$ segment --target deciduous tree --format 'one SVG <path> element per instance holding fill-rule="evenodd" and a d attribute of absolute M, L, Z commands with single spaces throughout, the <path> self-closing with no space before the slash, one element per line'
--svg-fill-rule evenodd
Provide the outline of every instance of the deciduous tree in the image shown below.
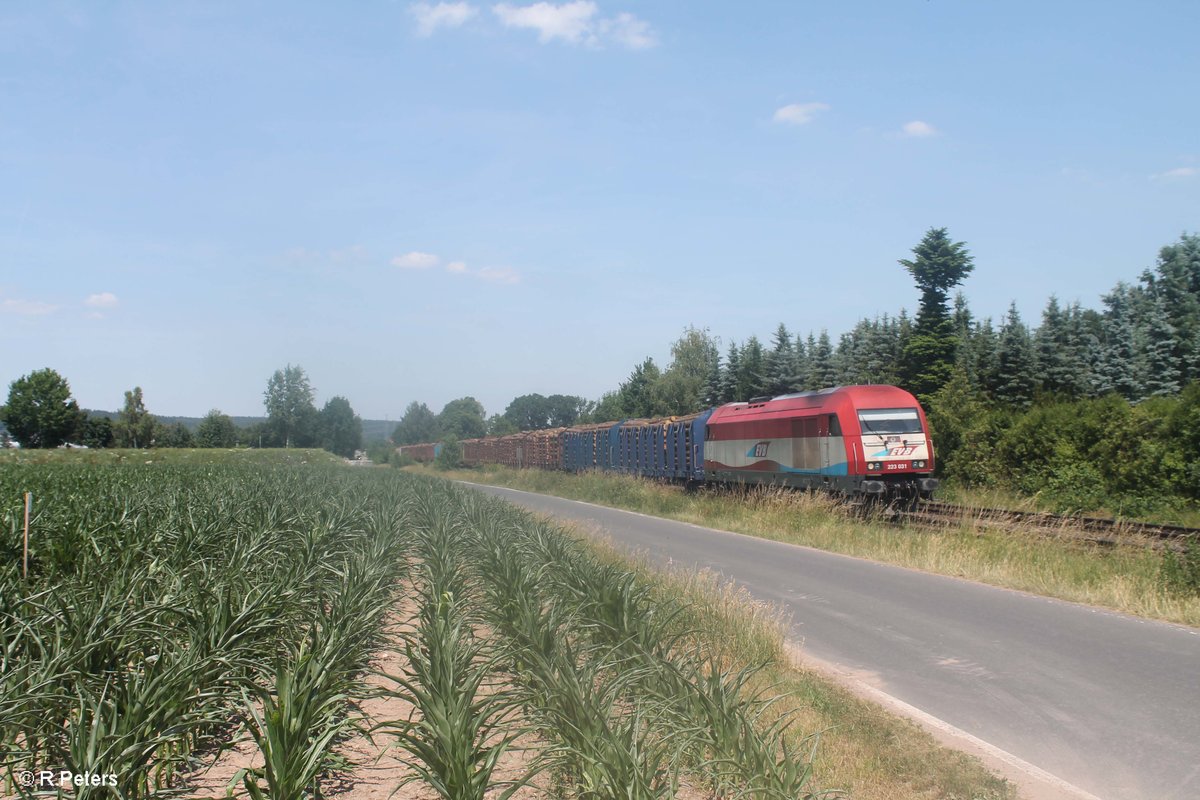
<path fill-rule="evenodd" d="M 263 397 L 268 417 L 268 425 L 275 434 L 280 444 L 286 447 L 306 447 L 314 445 L 318 441 L 317 411 L 313 403 L 315 392 L 303 368 L 289 364 L 283 370 L 277 370 L 269 380 Z"/>
<path fill-rule="evenodd" d="M 232 418 L 224 414 L 218 409 L 212 409 L 202 420 L 196 432 L 196 446 L 207 448 L 227 448 L 232 447 L 236 444 L 237 436 L 236 428 Z"/>
<path fill-rule="evenodd" d="M 140 448 L 151 447 L 154 443 L 156 420 L 154 416 L 147 411 L 144 401 L 141 386 L 125 392 L 124 406 L 118 415 L 117 421 L 114 425 L 114 438 L 118 447 L 131 448 Z"/>
<path fill-rule="evenodd" d="M 25 448 L 53 448 L 68 441 L 77 434 L 84 420 L 84 416 L 73 398 L 67 381 L 53 369 L 48 368 L 35 371 L 10 383 L 8 400 L 0 410 L 0 416 L 11 435 Z"/>
<path fill-rule="evenodd" d="M 392 435 L 393 442 L 397 445 L 405 445 L 435 442 L 439 436 L 437 417 L 424 403 L 414 401 L 409 404 L 403 416 L 397 425 Z"/>
<path fill-rule="evenodd" d="M 353 458 L 356 451 L 362 448 L 362 420 L 354 412 L 347 398 L 336 396 L 327 401 L 319 413 L 318 425 L 320 432 L 322 448 L 346 458 Z"/>

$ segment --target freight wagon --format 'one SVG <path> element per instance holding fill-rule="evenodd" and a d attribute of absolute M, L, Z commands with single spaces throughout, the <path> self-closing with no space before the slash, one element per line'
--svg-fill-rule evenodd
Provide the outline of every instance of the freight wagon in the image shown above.
<path fill-rule="evenodd" d="M 462 441 L 464 463 L 471 466 L 490 463 L 571 471 L 600 470 L 692 483 L 769 484 L 870 495 L 928 496 L 935 489 L 933 448 L 924 412 L 912 394 L 895 386 L 869 385 L 832 388 L 727 404 L 694 415 L 654 419 L 636 419 Z M 433 460 L 439 445 L 427 444 L 401 448 L 419 461 Z"/>

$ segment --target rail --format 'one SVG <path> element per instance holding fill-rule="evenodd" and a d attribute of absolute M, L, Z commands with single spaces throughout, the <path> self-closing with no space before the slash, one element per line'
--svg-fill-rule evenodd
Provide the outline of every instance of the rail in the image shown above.
<path fill-rule="evenodd" d="M 896 520 L 938 527 L 968 523 L 986 527 L 1027 532 L 1110 546 L 1121 544 L 1145 544 L 1155 548 L 1183 549 L 1188 539 L 1200 542 L 1200 529 L 1174 525 L 1027 511 L 971 507 L 937 501 L 921 501 L 915 507 L 892 509 Z"/>

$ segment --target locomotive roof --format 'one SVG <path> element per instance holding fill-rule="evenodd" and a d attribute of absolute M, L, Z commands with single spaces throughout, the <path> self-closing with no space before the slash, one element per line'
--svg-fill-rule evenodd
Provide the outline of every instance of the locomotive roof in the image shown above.
<path fill-rule="evenodd" d="M 766 415 L 791 411 L 825 409 L 833 410 L 838 409 L 908 406 L 918 406 L 916 399 L 906 390 L 887 384 L 867 384 L 861 385 L 829 387 L 819 390 L 782 395 L 767 399 L 727 404 L 714 409 L 712 423 L 719 424 L 724 417 L 762 414 Z"/>

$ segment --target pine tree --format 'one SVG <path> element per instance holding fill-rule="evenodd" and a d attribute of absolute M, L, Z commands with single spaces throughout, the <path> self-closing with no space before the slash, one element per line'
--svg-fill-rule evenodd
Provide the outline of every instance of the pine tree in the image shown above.
<path fill-rule="evenodd" d="M 1143 384 L 1144 397 L 1176 394 L 1180 389 L 1180 360 L 1176 353 L 1180 348 L 1174 326 L 1170 323 L 1164 302 L 1160 296 L 1152 306 L 1145 320 L 1143 335 L 1146 341 L 1145 374 Z"/>
<path fill-rule="evenodd" d="M 806 347 L 805 342 L 801 335 L 797 333 L 793 348 L 793 359 L 789 391 L 794 392 L 800 392 L 805 390 L 807 386 L 807 377 L 809 368 L 810 350 Z"/>
<path fill-rule="evenodd" d="M 1077 373 L 1074 369 L 1066 315 L 1060 307 L 1057 297 L 1052 294 L 1042 315 L 1042 324 L 1038 329 L 1034 337 L 1036 356 L 1037 374 L 1042 391 L 1052 395 L 1072 396 Z"/>
<path fill-rule="evenodd" d="M 827 330 L 822 330 L 820 337 L 814 340 L 810 333 L 809 342 L 810 359 L 809 364 L 809 373 L 806 383 L 809 390 L 817 390 L 831 386 L 836 380 L 836 373 L 833 361 L 833 354 L 830 340 Z"/>
<path fill-rule="evenodd" d="M 756 336 L 752 335 L 748 340 L 741 353 L 738 387 L 739 395 L 745 400 L 764 395 L 766 390 L 765 367 L 765 354 L 761 343 Z"/>
<path fill-rule="evenodd" d="M 741 369 L 740 349 L 737 342 L 731 342 L 726 359 L 726 365 L 722 376 L 721 389 L 721 403 L 737 402 L 744 398 L 738 397 L 738 385 Z"/>
<path fill-rule="evenodd" d="M 710 408 L 724 403 L 722 386 L 724 377 L 720 352 L 715 352 L 709 363 L 709 371 L 707 375 L 703 391 L 704 406 Z"/>
<path fill-rule="evenodd" d="M 1016 305 L 1012 303 L 1000 333 L 997 356 L 998 368 L 998 383 L 995 393 L 997 400 L 1019 408 L 1027 408 L 1031 403 L 1035 387 L 1035 360 L 1031 338 L 1017 310 Z"/>
<path fill-rule="evenodd" d="M 781 322 L 774 335 L 772 350 L 766 354 L 766 362 L 765 366 L 767 394 L 774 396 L 789 393 L 794 360 L 791 336 L 787 329 L 785 324 Z"/>
<path fill-rule="evenodd" d="M 1160 300 L 1167 320 L 1175 331 L 1172 341 L 1173 356 L 1183 369 L 1180 377 L 1183 381 L 1200 378 L 1200 374 L 1192 370 L 1189 357 L 1192 344 L 1200 330 L 1200 235 L 1184 235 L 1178 243 L 1163 247 L 1160 251 L 1155 269 L 1143 273 L 1142 280 L 1147 292 Z"/>
<path fill-rule="evenodd" d="M 1135 341 L 1136 331 L 1133 308 L 1135 303 L 1134 293 L 1129 285 L 1121 281 L 1113 291 L 1102 298 L 1105 304 L 1103 351 L 1098 389 L 1100 394 L 1115 392 L 1131 402 L 1144 395 L 1141 378 L 1143 368 Z"/>
<path fill-rule="evenodd" d="M 930 396 L 949 380 L 954 363 L 955 345 L 954 327 L 947 305 L 948 291 L 962 282 L 974 268 L 973 259 L 963 242 L 952 242 L 945 228 L 931 228 L 913 250 L 914 260 L 903 259 L 899 261 L 914 279 L 921 294 L 915 327 L 903 353 L 903 372 L 909 389 L 919 396 Z"/>

